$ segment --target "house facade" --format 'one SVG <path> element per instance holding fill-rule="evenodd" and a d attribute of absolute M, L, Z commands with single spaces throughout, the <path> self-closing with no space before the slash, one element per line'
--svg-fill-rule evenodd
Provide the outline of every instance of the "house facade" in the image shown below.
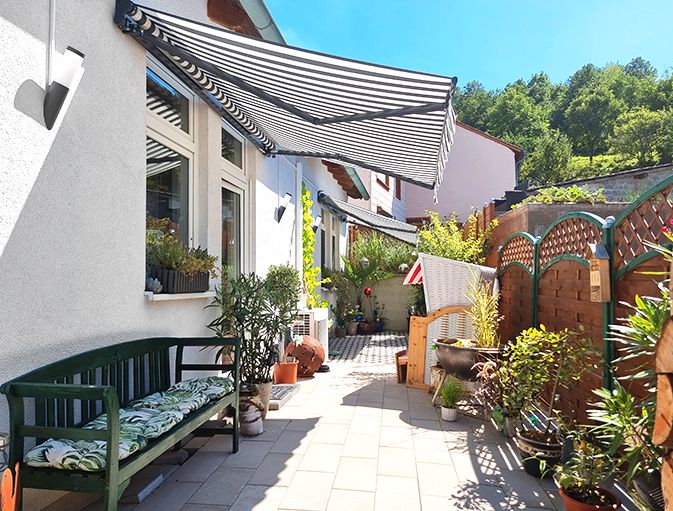
<path fill-rule="evenodd" d="M 6 381 L 34 368 L 98 346 L 144 337 L 210 335 L 205 326 L 213 316 L 206 307 L 214 293 L 195 295 L 154 295 L 145 291 L 145 235 L 147 215 L 170 218 L 172 227 L 191 246 L 201 246 L 237 271 L 265 274 L 270 265 L 287 264 L 301 268 L 301 183 L 312 192 L 314 217 L 322 216 L 323 243 L 316 243 L 314 260 L 332 266 L 346 250 L 346 229 L 340 218 L 322 210 L 317 191 L 345 200 L 348 195 L 320 159 L 289 156 L 266 157 L 192 90 L 113 23 L 115 3 L 60 1 L 50 28 L 50 1 L 40 0 L 26 5 L 11 1 L 0 5 L 0 47 L 5 48 L 0 85 L 0 121 L 5 128 L 0 133 L 0 314 L 2 350 L 0 357 L 0 381 Z M 51 131 L 45 128 L 42 108 L 51 43 L 55 49 L 54 64 L 69 45 L 85 54 L 84 73 L 63 108 L 62 117 Z M 148 2 L 209 24 L 205 1 L 172 1 Z M 4 399 L 0 406 L 0 430 L 6 430 L 8 416 Z M 281 218 L 276 215 L 286 193 L 292 196 Z"/>
<path fill-rule="evenodd" d="M 495 197 L 499 197 L 516 186 L 519 167 L 523 161 L 524 153 L 522 149 L 478 130 L 461 122 L 457 122 L 453 144 L 444 173 L 445 186 L 440 187 L 435 205 L 433 191 L 419 186 L 365 170 L 360 171 L 371 199 L 349 199 L 349 202 L 374 212 L 414 224 L 420 224 L 427 216 L 427 211 L 437 211 L 441 217 L 448 217 L 455 213 L 460 221 L 465 221 L 474 208 L 478 208 Z"/>

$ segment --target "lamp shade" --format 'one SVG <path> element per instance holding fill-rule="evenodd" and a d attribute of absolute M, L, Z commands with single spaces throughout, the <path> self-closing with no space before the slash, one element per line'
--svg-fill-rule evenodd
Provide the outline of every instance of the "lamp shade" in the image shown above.
<path fill-rule="evenodd" d="M 84 55 L 79 51 L 69 46 L 53 71 L 53 79 L 46 92 L 43 105 L 45 124 L 48 129 L 52 129 L 56 121 L 70 89 L 72 86 L 82 66 Z"/>

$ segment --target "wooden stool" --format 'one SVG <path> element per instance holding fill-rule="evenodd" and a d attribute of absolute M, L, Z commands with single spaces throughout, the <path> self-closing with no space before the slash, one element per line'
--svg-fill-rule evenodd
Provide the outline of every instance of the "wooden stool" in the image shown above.
<path fill-rule="evenodd" d="M 407 374 L 408 360 L 407 350 L 403 350 L 395 354 L 396 359 L 397 379 L 398 383 L 405 383 Z"/>

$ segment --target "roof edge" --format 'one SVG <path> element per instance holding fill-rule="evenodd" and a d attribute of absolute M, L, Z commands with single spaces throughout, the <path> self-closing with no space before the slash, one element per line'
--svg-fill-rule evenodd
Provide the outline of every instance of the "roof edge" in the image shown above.
<path fill-rule="evenodd" d="M 523 155 L 526 151 L 520 147 L 496 137 L 478 129 L 464 123 L 460 121 L 456 121 L 457 126 L 459 126 L 473 133 L 504 146 L 508 148 L 518 156 Z"/>

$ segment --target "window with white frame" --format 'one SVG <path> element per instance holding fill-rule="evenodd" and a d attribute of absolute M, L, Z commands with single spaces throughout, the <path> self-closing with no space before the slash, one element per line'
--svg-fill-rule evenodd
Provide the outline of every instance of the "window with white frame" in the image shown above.
<path fill-rule="evenodd" d="M 186 244 L 190 244 L 191 222 L 193 217 L 192 192 L 194 157 L 193 108 L 193 95 L 176 79 L 157 64 L 150 62 L 146 72 L 146 105 L 148 117 L 146 144 L 146 215 L 148 221 L 167 219 L 168 225 Z"/>

